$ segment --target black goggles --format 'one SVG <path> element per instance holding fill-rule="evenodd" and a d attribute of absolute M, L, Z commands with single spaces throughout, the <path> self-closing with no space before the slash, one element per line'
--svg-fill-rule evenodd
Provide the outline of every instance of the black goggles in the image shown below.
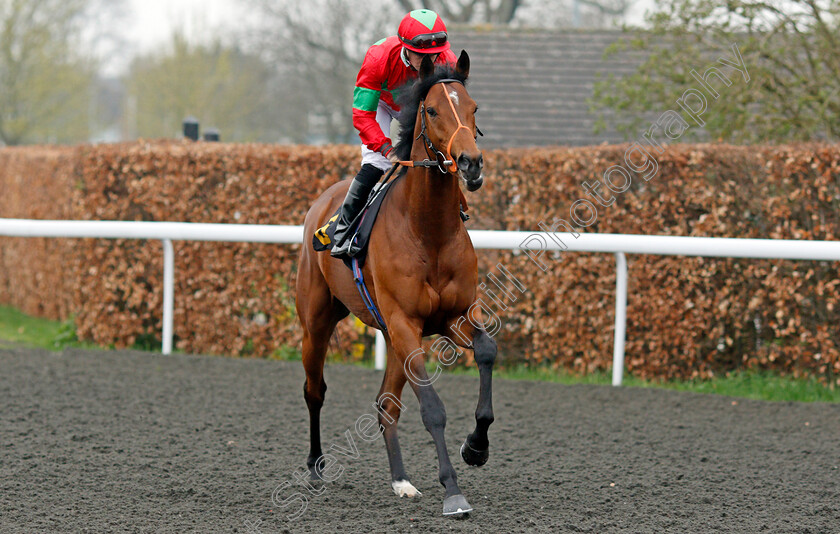
<path fill-rule="evenodd" d="M 447 42 L 447 33 L 444 31 L 418 35 L 411 39 L 406 39 L 400 36 L 400 40 L 404 43 L 415 48 L 422 49 L 426 49 L 436 47 L 443 45 Z"/>

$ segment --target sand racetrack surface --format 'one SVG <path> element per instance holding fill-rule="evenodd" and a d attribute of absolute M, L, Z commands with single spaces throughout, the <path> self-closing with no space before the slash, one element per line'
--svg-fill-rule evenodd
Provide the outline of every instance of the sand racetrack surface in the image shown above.
<path fill-rule="evenodd" d="M 416 399 L 407 387 L 400 437 L 408 475 L 423 497 L 398 499 L 391 491 L 383 440 L 365 441 L 355 434 L 355 420 L 372 409 L 382 373 L 358 367 L 331 365 L 326 370 L 328 389 L 322 422 L 324 449 L 333 446 L 343 472 L 316 497 L 293 477 L 304 468 L 308 444 L 308 415 L 302 396 L 303 373 L 300 363 L 147 353 L 70 350 L 59 353 L 2 346 L 0 356 L 0 533 L 148 532 L 333 533 L 425 532 L 758 533 L 840 533 L 840 405 L 773 403 L 655 390 L 495 380 L 494 387 L 495 422 L 491 429 L 491 460 L 481 469 L 465 466 L 457 449 L 472 426 L 479 383 L 472 377 L 444 376 L 435 384 L 448 412 L 447 443 L 464 494 L 476 510 L 466 520 L 441 517 L 443 490 L 437 479 L 437 462 L 430 436 L 423 428 Z M 285 517 L 301 508 L 298 491 L 309 499 L 305 511 L 294 521 Z M 272 503 L 272 494 L 278 486 L 277 501 L 292 500 L 285 509 Z"/>

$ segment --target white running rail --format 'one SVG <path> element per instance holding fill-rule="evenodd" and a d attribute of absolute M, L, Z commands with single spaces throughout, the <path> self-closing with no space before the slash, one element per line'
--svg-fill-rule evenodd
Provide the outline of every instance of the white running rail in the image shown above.
<path fill-rule="evenodd" d="M 527 242 L 540 242 L 540 250 L 530 249 L 532 256 L 551 251 L 614 253 L 617 261 L 615 330 L 612 383 L 616 386 L 621 385 L 624 363 L 627 287 L 627 266 L 625 254 L 642 254 L 802 260 L 840 261 L 840 241 L 817 241 L 689 237 L 610 234 L 580 234 L 577 238 L 567 233 L 473 230 L 469 233 L 475 249 L 524 250 Z M 164 250 L 163 354 L 170 354 L 172 349 L 172 323 L 174 292 L 174 265 L 173 240 L 250 242 L 291 244 L 304 242 L 303 226 L 217 224 L 166 222 L 80 221 L 0 219 L 0 236 L 27 237 L 139 239 L 162 241 Z M 381 333 L 377 331 L 375 366 L 381 370 L 385 365 L 385 343 Z M 549 255 L 542 261 L 550 266 L 552 261 Z"/>

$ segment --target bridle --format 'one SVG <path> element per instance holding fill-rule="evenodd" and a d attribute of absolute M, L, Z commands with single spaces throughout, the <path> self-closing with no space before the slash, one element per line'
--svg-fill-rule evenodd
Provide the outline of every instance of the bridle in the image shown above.
<path fill-rule="evenodd" d="M 447 144 L 445 153 L 437 149 L 431 141 L 427 133 L 425 101 L 421 102 L 419 110 L 421 121 L 421 130 L 415 140 L 423 138 L 428 155 L 434 155 L 434 160 L 424 160 L 420 162 L 406 161 L 400 161 L 399 164 L 408 167 L 430 167 L 437 166 L 442 174 L 450 173 L 455 174 L 458 169 L 457 165 L 451 155 L 451 146 L 455 137 L 461 129 L 465 129 L 472 135 L 471 129 L 462 123 L 449 94 L 444 84 L 444 91 L 451 110 L 453 111 L 458 127 L 452 134 Z M 458 83 L 463 84 L 460 80 L 447 78 L 438 81 L 434 84 Z M 476 126 L 476 132 L 483 137 L 483 134 Z"/>

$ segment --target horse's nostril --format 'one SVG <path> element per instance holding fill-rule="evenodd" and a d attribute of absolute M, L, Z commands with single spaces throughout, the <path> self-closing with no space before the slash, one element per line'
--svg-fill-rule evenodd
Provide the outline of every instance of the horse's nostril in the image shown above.
<path fill-rule="evenodd" d="M 470 163 L 470 159 L 465 155 L 460 155 L 457 160 L 459 169 L 466 171 L 469 167 Z"/>
<path fill-rule="evenodd" d="M 479 156 L 478 165 L 479 169 L 482 169 L 484 164 L 483 155 L 481 155 Z"/>

